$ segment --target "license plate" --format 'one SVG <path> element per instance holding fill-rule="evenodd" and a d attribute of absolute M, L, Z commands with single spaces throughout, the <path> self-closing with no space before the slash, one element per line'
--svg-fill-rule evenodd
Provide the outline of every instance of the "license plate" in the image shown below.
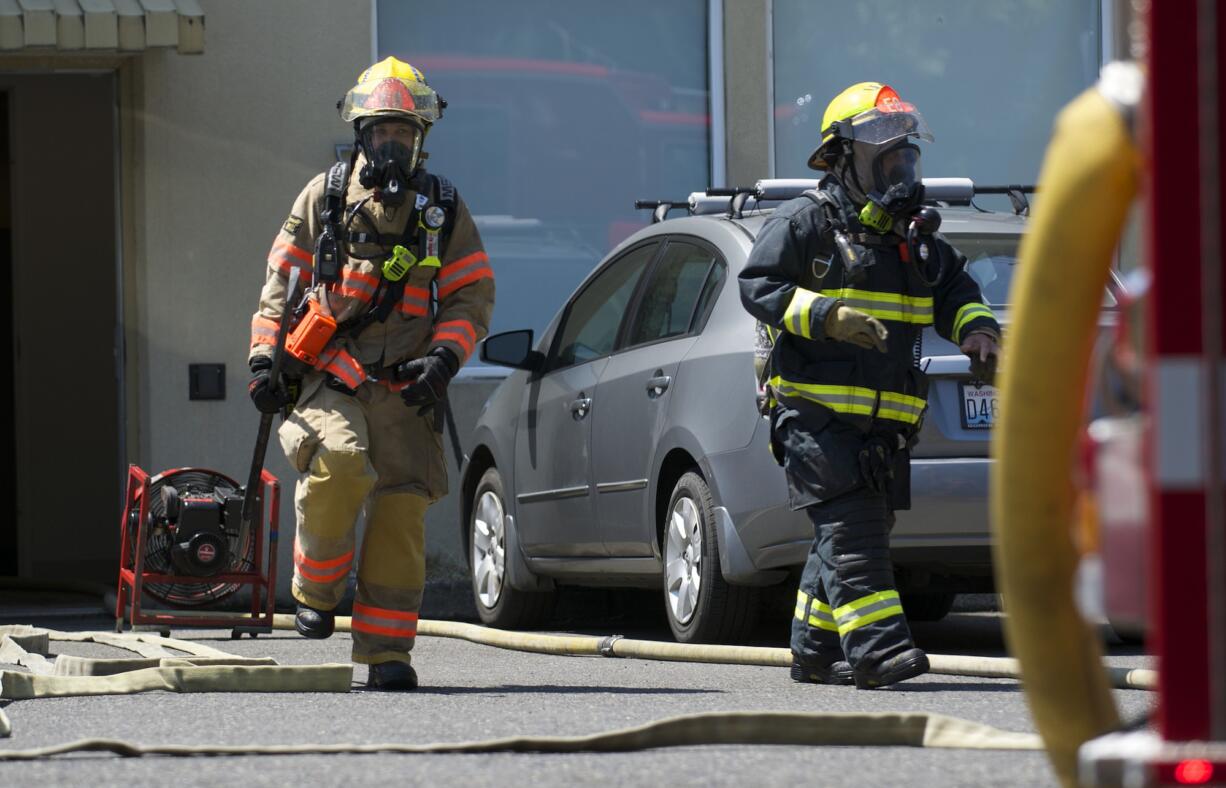
<path fill-rule="evenodd" d="M 961 407 L 961 421 L 964 428 L 970 430 L 989 429 L 993 427 L 999 413 L 998 391 L 995 387 L 985 385 L 981 386 L 965 383 L 959 384 Z"/>

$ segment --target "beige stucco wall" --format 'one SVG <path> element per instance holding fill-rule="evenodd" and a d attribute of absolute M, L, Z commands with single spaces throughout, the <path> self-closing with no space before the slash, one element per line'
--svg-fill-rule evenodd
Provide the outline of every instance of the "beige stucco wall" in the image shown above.
<path fill-rule="evenodd" d="M 369 60 L 371 51 L 370 7 L 367 2 L 205 0 L 206 44 L 204 55 L 184 56 L 170 50 L 144 53 L 129 84 L 131 131 L 123 165 L 132 179 L 127 201 L 128 261 L 125 284 L 128 306 L 129 454 L 151 472 L 181 466 L 208 466 L 245 482 L 259 417 L 245 394 L 249 325 L 263 280 L 269 246 L 302 186 L 332 162 L 334 144 L 348 141 L 349 133 L 334 106 Z M 293 475 L 273 436 L 268 453 L 268 468 L 283 481 L 281 587 L 286 589 L 291 565 Z M 188 364 L 217 361 L 226 364 L 226 400 L 188 401 Z"/>
<path fill-rule="evenodd" d="M 259 417 L 246 394 L 249 324 L 264 277 L 268 248 L 302 186 L 334 161 L 334 145 L 351 141 L 350 129 L 339 120 L 335 105 L 372 58 L 370 2 L 205 0 L 207 39 L 203 56 L 150 51 L 124 80 L 127 101 L 124 167 L 132 180 L 124 195 L 131 214 L 125 218 L 130 455 L 151 472 L 181 466 L 209 467 L 246 482 Z M 434 586 L 444 580 L 451 588 L 450 610 L 465 581 L 455 494 L 433 506 L 428 515 L 428 562 Z M 292 500 L 296 476 L 282 455 L 274 433 L 267 454 L 267 468 L 282 481 L 279 597 L 288 599 L 294 516 Z M 188 364 L 205 362 L 226 363 L 227 397 L 222 401 L 188 400 Z M 457 383 L 453 398 L 461 435 L 466 437 L 493 383 Z M 453 490 L 460 486 L 450 444 L 446 445 Z"/>

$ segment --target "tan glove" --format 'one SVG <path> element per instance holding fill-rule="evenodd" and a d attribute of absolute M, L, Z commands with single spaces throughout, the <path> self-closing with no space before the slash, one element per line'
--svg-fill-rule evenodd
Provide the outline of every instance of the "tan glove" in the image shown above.
<path fill-rule="evenodd" d="M 828 312 L 825 322 L 826 335 L 837 341 L 848 342 L 864 349 L 874 348 L 883 353 L 887 350 L 885 342 L 888 336 L 888 330 L 879 320 L 859 310 L 841 304 Z"/>

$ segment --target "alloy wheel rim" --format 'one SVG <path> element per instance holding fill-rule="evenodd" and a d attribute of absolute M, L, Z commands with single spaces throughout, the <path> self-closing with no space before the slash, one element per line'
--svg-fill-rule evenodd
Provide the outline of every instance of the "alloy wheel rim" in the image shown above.
<path fill-rule="evenodd" d="M 473 517 L 472 542 L 472 571 L 474 587 L 479 601 L 485 608 L 492 608 L 497 605 L 502 593 L 505 573 L 505 515 L 501 499 L 493 492 L 486 490 L 479 499 Z"/>
<path fill-rule="evenodd" d="M 671 614 L 676 623 L 685 625 L 694 617 L 701 589 L 702 548 L 702 532 L 701 521 L 696 504 L 691 498 L 683 496 L 677 500 L 670 513 L 665 544 L 666 593 Z"/>

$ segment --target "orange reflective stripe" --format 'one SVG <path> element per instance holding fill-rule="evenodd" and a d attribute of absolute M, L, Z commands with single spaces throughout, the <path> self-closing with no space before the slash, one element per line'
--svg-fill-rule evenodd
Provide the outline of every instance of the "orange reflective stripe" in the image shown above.
<path fill-rule="evenodd" d="M 348 352 L 341 349 L 335 349 L 326 357 L 321 357 L 315 367 L 329 373 L 337 377 L 347 386 L 352 389 L 358 388 L 366 378 L 365 370 Z"/>
<path fill-rule="evenodd" d="M 464 321 L 448 321 L 437 325 L 433 340 L 436 344 L 442 342 L 451 341 L 461 346 L 466 357 L 472 353 L 476 340 L 476 333 L 471 323 Z"/>
<path fill-rule="evenodd" d="M 369 624 L 355 617 L 351 619 L 351 631 L 377 635 L 395 638 L 415 638 L 416 634 L 416 625 L 410 630 L 403 630 L 395 628 Z"/>
<path fill-rule="evenodd" d="M 338 287 L 339 293 L 344 296 L 358 299 L 364 302 L 369 302 L 374 296 L 377 290 L 379 282 L 378 278 L 363 273 L 356 270 L 347 268 L 342 275 L 342 280 Z"/>
<path fill-rule="evenodd" d="M 412 381 L 397 382 L 381 379 L 376 382 L 390 390 L 390 391 L 398 393 L 412 384 Z"/>
<path fill-rule="evenodd" d="M 333 559 L 322 561 L 312 559 L 306 556 L 301 550 L 299 545 L 295 539 L 295 560 L 300 563 L 315 569 L 324 570 L 330 569 L 349 564 L 352 560 L 354 553 L 353 549 L 343 555 Z"/>
<path fill-rule="evenodd" d="M 447 263 L 443 268 L 438 278 L 440 283 L 445 283 L 460 275 L 468 266 L 483 263 L 488 263 L 488 255 L 483 251 L 477 251 L 466 256 Z"/>
<path fill-rule="evenodd" d="M 448 264 L 438 278 L 438 285 L 439 297 L 442 298 L 475 281 L 485 278 L 493 279 L 493 273 L 488 264 L 488 256 L 484 251 L 474 253 Z"/>
<path fill-rule="evenodd" d="M 329 574 L 317 574 L 307 569 L 300 565 L 296 565 L 296 570 L 299 576 L 306 580 L 316 583 L 325 584 L 329 584 L 346 577 L 349 571 L 349 566 Z"/>
<path fill-rule="evenodd" d="M 375 607 L 355 602 L 353 606 L 353 611 L 355 615 L 368 616 L 377 618 L 396 619 L 394 620 L 417 622 L 419 617 L 418 612 L 404 611 L 400 611 Z"/>
<path fill-rule="evenodd" d="M 288 274 L 290 268 L 295 266 L 308 272 L 313 266 L 313 254 L 309 251 L 296 246 L 287 242 L 278 240 L 274 244 L 268 258 L 268 262 L 279 269 L 283 273 Z"/>
<path fill-rule="evenodd" d="M 353 608 L 353 615 L 351 619 L 351 629 L 354 631 L 396 638 L 412 638 L 416 636 L 418 617 L 417 612 L 398 611 L 370 606 L 355 602 Z"/>
<path fill-rule="evenodd" d="M 257 345 L 261 344 L 268 345 L 275 345 L 276 341 L 276 336 L 279 326 L 277 321 L 257 315 L 252 319 L 251 334 L 251 345 Z"/>
<path fill-rule="evenodd" d="M 424 304 L 403 302 L 398 305 L 398 311 L 407 315 L 415 317 L 425 317 L 428 313 L 428 307 Z"/>
<path fill-rule="evenodd" d="M 323 562 L 315 561 L 306 557 L 295 542 L 294 557 L 297 573 L 303 578 L 312 582 L 324 584 L 331 583 L 347 576 L 349 569 L 349 564 L 353 555 L 353 550 L 339 558 Z M 339 566 L 335 571 L 320 574 L 310 570 L 327 570 Z"/>
<path fill-rule="evenodd" d="M 406 287 L 402 301 L 397 307 L 400 312 L 417 317 L 425 317 L 428 313 L 428 306 L 430 295 L 428 290 L 421 288 L 412 288 Z"/>

